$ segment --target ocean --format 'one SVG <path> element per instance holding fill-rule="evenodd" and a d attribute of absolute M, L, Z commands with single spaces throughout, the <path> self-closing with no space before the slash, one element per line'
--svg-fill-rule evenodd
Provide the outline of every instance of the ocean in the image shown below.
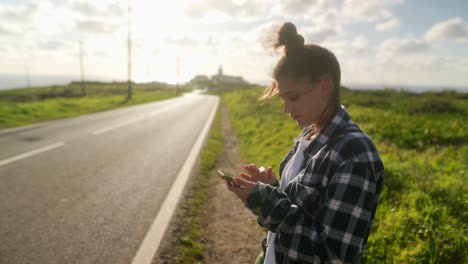
<path fill-rule="evenodd" d="M 464 86 L 438 85 L 439 86 L 433 85 L 405 85 L 397 84 L 399 85 L 389 84 L 367 84 L 347 83 L 349 84 L 344 83 L 343 86 L 356 90 L 378 90 L 389 89 L 396 90 L 407 91 L 415 93 L 419 93 L 431 91 L 454 91 L 462 93 L 468 93 L 468 85 Z"/>
<path fill-rule="evenodd" d="M 0 74 L 0 90 L 14 89 L 32 87 L 38 87 L 58 85 L 65 85 L 73 81 L 81 81 L 80 76 L 53 75 L 34 75 L 29 77 L 29 81 L 25 75 L 12 75 Z M 88 77 L 87 81 L 100 81 L 105 82 L 122 81 L 124 80 L 114 80 L 109 78 L 95 77 Z"/>
<path fill-rule="evenodd" d="M 375 90 L 386 89 L 403 90 L 418 93 L 429 91 L 438 91 L 449 90 L 464 93 L 468 93 L 468 85 L 464 86 L 446 86 L 424 85 L 403 85 L 381 84 L 370 84 L 348 83 L 343 83 L 343 86 L 353 89 L 360 90 Z M 56 85 L 64 85 L 69 83 L 72 81 L 80 81 L 80 76 L 51 75 L 34 75 L 29 77 L 29 87 L 36 87 Z M 0 74 L 0 90 L 23 88 L 28 87 L 28 78 L 23 75 L 14 75 Z M 89 77 L 88 75 L 87 80 L 94 81 L 110 82 L 117 81 L 124 81 L 124 79 L 118 80 L 109 78 L 95 77 Z"/>

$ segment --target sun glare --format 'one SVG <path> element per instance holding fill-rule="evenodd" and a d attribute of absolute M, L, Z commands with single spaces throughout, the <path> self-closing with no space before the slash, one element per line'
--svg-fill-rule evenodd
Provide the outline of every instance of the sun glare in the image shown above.
<path fill-rule="evenodd" d="M 185 15 L 184 11 L 188 3 L 187 1 L 170 1 L 162 3 L 161 1 L 149 1 L 137 0 L 132 3 L 132 34 L 135 42 L 134 53 L 134 77 L 135 81 L 140 82 L 153 81 L 157 80 L 173 84 L 188 81 L 191 77 L 197 73 L 193 66 L 187 67 L 195 62 L 190 53 L 199 51 L 194 50 L 186 40 L 190 39 L 185 35 L 190 33 L 190 25 Z M 177 58 L 179 55 L 179 66 L 177 66 Z M 177 68 L 179 68 L 179 74 L 177 74 Z"/>

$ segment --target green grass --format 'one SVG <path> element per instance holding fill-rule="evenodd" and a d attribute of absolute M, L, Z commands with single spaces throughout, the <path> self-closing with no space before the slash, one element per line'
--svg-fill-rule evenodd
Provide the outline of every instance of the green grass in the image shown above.
<path fill-rule="evenodd" d="M 178 263 L 203 263 L 204 248 L 201 241 L 208 212 L 206 206 L 209 198 L 208 196 L 209 180 L 212 176 L 211 172 L 224 149 L 223 138 L 221 128 L 221 118 L 219 109 L 212 126 L 208 140 L 200 157 L 201 162 L 200 167 L 200 173 L 193 185 L 191 195 L 185 199 L 182 206 L 187 210 L 180 226 L 181 230 L 180 237 L 176 245 L 177 249 L 179 253 L 178 258 Z"/>
<path fill-rule="evenodd" d="M 374 141 L 384 161 L 386 172 L 383 191 L 372 233 L 368 241 L 364 263 L 464 263 L 467 259 L 468 188 L 464 183 L 468 182 L 468 148 L 466 142 L 468 135 L 468 123 L 464 121 L 468 112 L 468 95 L 451 92 L 416 94 L 386 90 L 382 91 L 354 91 L 342 89 L 342 102 L 347 108 L 352 118 Z M 257 100 L 263 88 L 231 92 L 225 95 L 229 116 L 241 143 L 242 160 L 272 167 L 277 171 L 279 163 L 291 146 L 293 138 L 301 131 L 282 111 L 282 104 L 278 97 L 262 104 Z"/>
<path fill-rule="evenodd" d="M 86 85 L 87 89 L 87 96 L 82 96 L 81 87 L 76 82 L 65 86 L 60 86 L 0 91 L 0 128 L 14 127 L 43 121 L 70 117 L 122 107 L 171 98 L 176 96 L 175 90 L 163 84 L 134 84 L 133 95 L 130 100 L 126 100 L 127 86 L 125 83 L 89 83 Z"/>

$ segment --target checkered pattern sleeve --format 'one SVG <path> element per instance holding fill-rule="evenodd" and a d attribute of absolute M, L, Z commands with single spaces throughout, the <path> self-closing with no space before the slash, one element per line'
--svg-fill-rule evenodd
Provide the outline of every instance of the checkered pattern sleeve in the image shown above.
<path fill-rule="evenodd" d="M 356 256 L 360 256 L 363 244 L 367 238 L 369 227 L 372 223 L 377 194 L 376 182 L 377 176 L 372 174 L 372 166 L 368 163 L 357 161 L 350 161 L 341 164 L 331 179 L 324 193 L 324 204 L 319 216 L 319 221 L 320 229 L 319 236 L 325 250 L 327 262 L 336 263 L 355 263 Z"/>
<path fill-rule="evenodd" d="M 373 164 L 353 158 L 345 161 L 334 167 L 333 171 L 328 177 L 328 185 L 313 184 L 315 171 L 306 171 L 289 184 L 283 193 L 275 187 L 258 182 L 250 195 L 246 205 L 254 214 L 258 215 L 258 223 L 276 233 L 275 249 L 278 263 L 353 263 L 358 262 L 373 219 L 373 211 L 376 205 L 377 190 L 376 183 L 377 175 L 373 175 Z"/>

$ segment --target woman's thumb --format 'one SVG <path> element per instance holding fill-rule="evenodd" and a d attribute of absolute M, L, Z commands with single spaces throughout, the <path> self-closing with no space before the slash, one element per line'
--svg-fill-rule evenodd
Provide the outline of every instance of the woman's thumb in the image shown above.
<path fill-rule="evenodd" d="M 267 175 L 269 176 L 272 176 L 273 174 L 272 167 L 268 167 L 267 171 Z"/>

